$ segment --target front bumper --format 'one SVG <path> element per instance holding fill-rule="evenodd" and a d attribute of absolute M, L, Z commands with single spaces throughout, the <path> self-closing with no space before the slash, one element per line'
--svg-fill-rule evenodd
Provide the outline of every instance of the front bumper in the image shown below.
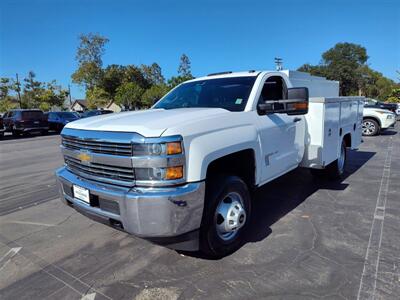
<path fill-rule="evenodd" d="M 396 122 L 396 118 L 394 117 L 395 118 L 385 119 L 385 120 L 382 125 L 382 129 L 393 128 Z"/>
<path fill-rule="evenodd" d="M 192 233 L 200 228 L 204 204 L 205 188 L 205 182 L 190 183 L 175 187 L 151 188 L 126 188 L 89 181 L 72 173 L 64 167 L 56 170 L 56 175 L 62 200 L 84 214 L 97 220 L 110 225 L 120 224 L 122 229 L 130 234 L 155 241 L 160 240 L 163 244 L 170 239 L 172 243 L 176 243 L 178 237 L 188 234 L 193 237 Z M 90 204 L 74 198 L 72 190 L 73 184 L 90 190 Z M 182 250 L 190 250 L 183 247 Z"/>
<path fill-rule="evenodd" d="M 15 127 L 15 129 L 14 130 L 22 132 L 37 132 L 45 130 L 49 130 L 49 127 L 47 126 L 43 126 L 39 127 Z"/>

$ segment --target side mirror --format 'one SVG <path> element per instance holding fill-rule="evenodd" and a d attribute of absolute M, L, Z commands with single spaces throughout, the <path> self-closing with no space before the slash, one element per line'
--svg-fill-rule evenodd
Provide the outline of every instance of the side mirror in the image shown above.
<path fill-rule="evenodd" d="M 308 112 L 309 95 L 308 88 L 302 87 L 296 87 L 294 88 L 289 88 L 288 91 L 287 99 L 277 100 L 269 100 L 262 103 L 258 104 L 257 109 L 260 114 L 265 115 L 263 114 L 280 113 L 286 113 L 289 115 L 298 115 L 307 114 Z"/>

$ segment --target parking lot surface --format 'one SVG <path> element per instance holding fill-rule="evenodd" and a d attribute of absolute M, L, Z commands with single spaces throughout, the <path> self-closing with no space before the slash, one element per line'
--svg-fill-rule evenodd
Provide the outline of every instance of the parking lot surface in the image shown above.
<path fill-rule="evenodd" d="M 179 253 L 147 242 L 90 220 L 58 201 L 53 171 L 63 163 L 58 147 L 60 140 L 58 135 L 38 136 L 15 139 L 7 137 L 0 141 L 0 299 L 255 299 L 259 298 L 280 299 L 400 299 L 400 136 L 397 129 L 386 131 L 381 136 L 366 138 L 359 150 L 348 152 L 347 177 L 341 182 L 326 182 L 313 179 L 307 170 L 298 169 L 260 188 L 255 194 L 254 213 L 251 231 L 245 244 L 236 253 L 219 260 L 207 260 L 195 254 Z"/>

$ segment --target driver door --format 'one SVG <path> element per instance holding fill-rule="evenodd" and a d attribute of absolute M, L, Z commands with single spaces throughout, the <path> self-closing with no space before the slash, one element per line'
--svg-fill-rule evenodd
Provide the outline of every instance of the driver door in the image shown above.
<path fill-rule="evenodd" d="M 304 149 L 304 118 L 300 116 L 292 116 L 285 113 L 272 113 L 258 116 L 258 126 L 261 146 L 263 155 L 264 163 L 262 170 L 262 182 L 266 182 L 283 174 L 298 166 L 301 160 Z M 270 76 L 265 80 L 258 103 L 260 103 L 271 100 L 280 100 L 287 99 L 287 87 L 284 79 L 280 76 Z"/>

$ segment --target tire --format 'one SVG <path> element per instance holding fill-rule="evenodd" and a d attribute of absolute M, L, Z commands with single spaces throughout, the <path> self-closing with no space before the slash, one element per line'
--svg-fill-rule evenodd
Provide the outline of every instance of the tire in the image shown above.
<path fill-rule="evenodd" d="M 19 137 L 20 135 L 20 133 L 18 131 L 14 130 L 12 130 L 12 136 L 15 137 Z"/>
<path fill-rule="evenodd" d="M 347 160 L 347 153 L 346 144 L 344 140 L 342 140 L 339 158 L 334 161 L 327 166 L 323 169 L 310 169 L 311 174 L 318 179 L 323 178 L 321 179 L 327 178 L 333 180 L 335 180 L 342 179 L 345 173 L 345 171 Z"/>
<path fill-rule="evenodd" d="M 50 131 L 46 130 L 42 130 L 41 133 L 41 135 L 45 136 L 43 135 L 48 135 L 48 132 Z"/>
<path fill-rule="evenodd" d="M 362 125 L 362 135 L 365 136 L 374 136 L 379 134 L 381 129 L 379 124 L 378 123 L 378 122 L 373 119 L 371 119 L 367 118 L 363 120 Z"/>
<path fill-rule="evenodd" d="M 236 176 L 221 175 L 207 180 L 206 187 L 206 193 L 202 224 L 200 231 L 200 251 L 204 254 L 213 258 L 220 258 L 232 253 L 241 247 L 246 230 L 250 221 L 251 209 L 251 200 L 249 191 L 247 186 L 242 179 Z"/>

